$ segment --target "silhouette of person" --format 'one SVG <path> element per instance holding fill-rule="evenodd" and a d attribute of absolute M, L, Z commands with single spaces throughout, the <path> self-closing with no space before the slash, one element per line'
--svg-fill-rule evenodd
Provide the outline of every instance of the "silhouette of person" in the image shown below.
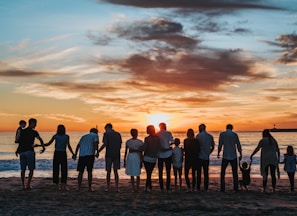
<path fill-rule="evenodd" d="M 236 148 L 240 155 L 238 160 L 241 160 L 242 156 L 242 151 L 240 142 L 237 133 L 233 132 L 233 126 L 229 123 L 226 127 L 226 131 L 219 134 L 219 140 L 218 153 L 217 158 L 220 158 L 220 153 L 223 147 L 223 156 L 221 164 L 221 186 L 220 190 L 225 193 L 225 171 L 229 163 L 230 163 L 232 168 L 233 182 L 233 187 L 235 192 L 239 191 L 238 190 L 238 165 Z"/>
<path fill-rule="evenodd" d="M 243 190 L 243 187 L 247 192 L 248 188 L 247 187 L 250 183 L 250 177 L 251 165 L 252 161 L 251 160 L 249 166 L 248 163 L 244 161 L 241 165 L 239 163 L 239 168 L 242 174 L 242 178 L 243 179 L 239 180 L 239 185 L 240 183 L 241 190 Z"/>
<path fill-rule="evenodd" d="M 190 129 L 187 130 L 187 137 L 184 141 L 185 165 L 184 163 L 185 175 L 185 179 L 187 186 L 187 190 L 190 191 L 191 185 L 189 177 L 189 172 L 191 168 L 192 170 L 192 191 L 194 191 L 196 186 L 197 180 L 197 171 L 198 161 L 199 147 L 199 143 L 197 139 L 195 139 L 195 137 L 194 130 L 190 128 Z"/>
<path fill-rule="evenodd" d="M 214 141 L 213 136 L 207 132 L 206 131 L 206 125 L 204 124 L 200 124 L 199 127 L 199 134 L 197 134 L 196 138 L 198 141 L 200 150 L 198 156 L 198 166 L 197 170 L 198 175 L 197 180 L 197 189 L 200 190 L 201 178 L 201 171 L 203 167 L 204 179 L 204 190 L 208 191 L 209 179 L 209 157 L 212 152 L 213 152 L 215 144 Z"/>
<path fill-rule="evenodd" d="M 21 134 L 22 130 L 26 127 L 26 121 L 24 120 L 20 120 L 19 122 L 19 126 L 16 131 L 15 138 L 15 143 L 18 144 L 19 144 L 19 139 L 20 139 Z M 18 146 L 15 152 L 15 154 L 18 158 L 19 150 L 19 145 Z"/>
<path fill-rule="evenodd" d="M 45 143 L 45 147 L 51 145 L 55 140 L 55 149 L 53 159 L 53 181 L 56 185 L 57 190 L 68 190 L 66 183 L 67 183 L 68 170 L 67 163 L 67 157 L 66 148 L 68 147 L 69 150 L 72 154 L 72 158 L 74 155 L 74 153 L 70 144 L 69 137 L 70 136 L 66 134 L 66 130 L 64 125 L 58 125 L 56 134 L 52 136 L 52 137 L 48 143 Z M 61 168 L 61 187 L 60 189 L 59 182 L 59 174 Z"/>
<path fill-rule="evenodd" d="M 144 153 L 143 162 L 146 172 L 146 180 L 145 191 L 147 192 L 151 190 L 152 190 L 152 186 L 151 177 L 152 173 L 157 161 L 161 146 L 160 138 L 156 135 L 155 128 L 153 125 L 148 125 L 146 129 L 148 135 L 144 140 L 144 147 L 143 145 Z"/>
<path fill-rule="evenodd" d="M 124 166 L 126 169 L 126 174 L 131 176 L 131 183 L 133 191 L 134 192 L 138 192 L 139 188 L 140 181 L 141 167 L 141 158 L 142 153 L 141 150 L 143 146 L 143 141 L 137 138 L 138 136 L 138 130 L 136 129 L 131 129 L 130 133 L 132 137 L 132 138 L 126 141 L 126 145 L 124 157 Z M 136 188 L 135 185 L 135 178 L 133 177 L 136 177 Z"/>
<path fill-rule="evenodd" d="M 292 147 L 290 144 L 287 148 L 286 154 L 284 154 L 284 160 L 280 163 L 284 163 L 284 170 L 286 171 L 289 178 L 290 184 L 290 192 L 293 192 L 294 190 L 294 178 L 296 170 L 296 162 L 297 164 L 296 155 L 294 153 L 293 145 Z"/>
<path fill-rule="evenodd" d="M 120 169 L 120 152 L 122 141 L 121 134 L 113 129 L 113 127 L 111 123 L 109 123 L 105 125 L 105 132 L 103 136 L 103 145 L 100 147 L 99 152 L 101 152 L 105 147 L 106 149 L 105 159 L 106 165 L 106 172 L 107 170 L 106 178 L 107 186 L 106 191 L 110 191 L 110 182 L 111 168 L 113 165 L 113 170 L 115 178 L 115 182 L 116 190 L 118 193 L 119 191 L 118 185 L 119 181 L 118 169 Z"/>
<path fill-rule="evenodd" d="M 263 138 L 259 141 L 258 145 L 251 155 L 250 158 L 252 161 L 252 157 L 261 149 L 260 165 L 261 174 L 263 178 L 263 192 L 266 192 L 267 181 L 268 175 L 268 170 L 270 170 L 272 185 L 273 192 L 275 191 L 276 181 L 276 176 L 275 172 L 278 167 L 279 157 L 280 159 L 280 153 L 277 141 L 276 141 L 270 133 L 268 129 L 264 129 L 266 130 L 263 130 L 262 135 Z"/>
<path fill-rule="evenodd" d="M 37 120 L 33 118 L 31 118 L 28 123 L 29 123 L 28 127 L 22 130 L 20 135 L 19 142 L 20 166 L 21 164 L 21 178 L 23 189 L 30 189 L 32 188 L 31 183 L 34 172 L 35 167 L 36 167 L 34 147 L 36 147 L 39 145 L 34 145 L 34 141 L 36 137 L 39 140 L 41 145 L 43 149 L 39 152 L 42 153 L 46 150 L 45 149 L 43 139 L 41 138 L 39 134 L 35 129 L 37 125 Z M 25 173 L 27 166 L 29 170 L 27 185 L 25 185 Z"/>
<path fill-rule="evenodd" d="M 91 128 L 89 133 L 82 136 L 79 141 L 76 148 L 73 158 L 74 159 L 78 158 L 77 157 L 78 152 L 79 150 L 79 157 L 77 166 L 78 176 L 78 186 L 77 188 L 78 192 L 81 188 L 81 185 L 85 168 L 86 167 L 87 168 L 88 176 L 88 188 L 90 192 L 95 191 L 92 187 L 92 179 L 93 175 L 92 175 L 95 158 L 95 155 L 97 158 L 99 154 L 98 149 L 99 140 L 98 131 L 96 128 Z"/>
<path fill-rule="evenodd" d="M 179 191 L 181 191 L 182 187 L 182 175 L 183 157 L 183 149 L 179 146 L 180 144 L 180 139 L 176 137 L 174 141 L 175 147 L 172 151 L 172 162 L 174 173 L 175 179 L 174 183 L 175 187 L 175 191 L 177 191 L 177 180 L 179 180 Z"/>
<path fill-rule="evenodd" d="M 161 191 L 165 190 L 164 189 L 163 182 L 163 167 L 165 162 L 166 174 L 166 188 L 167 192 L 170 191 L 170 184 L 171 176 L 170 171 L 171 173 L 172 155 L 172 148 L 169 146 L 174 143 L 174 140 L 172 135 L 171 132 L 167 131 L 166 124 L 162 122 L 159 125 L 160 130 L 157 135 L 159 136 L 161 144 L 161 149 L 159 153 L 158 162 L 159 183 Z"/>

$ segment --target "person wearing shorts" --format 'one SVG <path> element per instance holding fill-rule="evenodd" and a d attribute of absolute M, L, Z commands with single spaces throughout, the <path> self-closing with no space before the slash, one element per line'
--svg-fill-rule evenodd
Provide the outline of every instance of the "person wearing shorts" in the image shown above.
<path fill-rule="evenodd" d="M 112 129 L 114 128 L 113 127 L 111 123 L 109 123 L 105 125 L 105 131 L 106 131 L 103 136 L 103 145 L 100 147 L 99 152 L 101 152 L 105 147 L 106 149 L 105 159 L 106 163 L 106 169 L 107 173 L 106 178 L 107 186 L 106 191 L 109 191 L 110 187 L 110 180 L 111 168 L 113 167 L 114 174 L 115 178 L 115 184 L 117 193 L 119 191 L 118 186 L 119 178 L 118 173 L 118 169 L 120 169 L 120 152 L 122 141 L 121 134 Z"/>
<path fill-rule="evenodd" d="M 22 130 L 20 134 L 19 143 L 19 148 L 18 148 L 20 156 L 21 176 L 22 185 L 23 189 L 31 189 L 31 183 L 35 167 L 35 160 L 34 143 L 35 137 L 39 140 L 42 147 L 43 148 L 40 153 L 43 153 L 45 150 L 44 143 L 38 132 L 35 129 L 35 128 L 37 124 L 37 120 L 33 118 L 29 119 L 29 124 L 27 128 Z M 27 186 L 25 183 L 25 172 L 28 167 L 29 172 Z"/>
<path fill-rule="evenodd" d="M 98 135 L 98 131 L 96 128 L 92 128 L 89 134 L 86 134 L 82 136 L 78 144 L 77 145 L 73 159 L 76 159 L 78 151 L 79 151 L 79 157 L 77 166 L 78 176 L 78 186 L 77 188 L 78 192 L 81 188 L 81 185 L 84 172 L 85 168 L 87 168 L 88 176 L 88 187 L 90 192 L 94 191 L 92 187 L 92 175 L 93 167 L 95 159 L 95 155 L 97 158 L 99 154 L 98 149 L 99 139 Z"/>

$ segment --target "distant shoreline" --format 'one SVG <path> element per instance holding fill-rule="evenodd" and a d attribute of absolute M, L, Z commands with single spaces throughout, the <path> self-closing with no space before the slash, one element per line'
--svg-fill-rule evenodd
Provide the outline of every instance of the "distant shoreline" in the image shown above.
<path fill-rule="evenodd" d="M 297 132 L 297 128 L 273 128 L 268 130 L 270 130 L 270 132 Z"/>

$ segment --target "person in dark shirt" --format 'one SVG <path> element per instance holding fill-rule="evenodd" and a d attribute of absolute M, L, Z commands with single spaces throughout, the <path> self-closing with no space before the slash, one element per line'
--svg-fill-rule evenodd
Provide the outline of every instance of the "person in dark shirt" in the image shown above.
<path fill-rule="evenodd" d="M 250 184 L 250 177 L 251 165 L 252 161 L 251 160 L 249 166 L 248 163 L 244 161 L 241 165 L 239 163 L 239 167 L 242 174 L 242 180 L 239 180 L 239 185 L 240 183 L 241 190 L 243 190 L 243 187 L 247 192 L 248 190 L 247 186 Z"/>
<path fill-rule="evenodd" d="M 187 132 L 187 137 L 184 141 L 185 162 L 184 166 L 185 172 L 185 178 L 187 186 L 187 188 L 188 192 L 191 188 L 190 181 L 188 176 L 189 174 L 189 170 L 192 169 L 192 191 L 194 191 L 197 183 L 197 172 L 199 149 L 199 143 L 194 134 L 194 130 L 190 128 Z"/>
<path fill-rule="evenodd" d="M 146 181 L 145 192 L 148 192 L 152 190 L 152 183 L 151 176 L 157 162 L 159 153 L 161 148 L 161 143 L 160 138 L 157 136 L 154 125 L 148 125 L 146 129 L 146 131 L 148 135 L 144 140 L 144 146 L 143 144 L 144 151 L 143 162 L 146 172 Z"/>
<path fill-rule="evenodd" d="M 69 150 L 72 154 L 72 158 L 74 154 L 74 153 L 69 140 L 70 140 L 69 135 L 66 134 L 66 129 L 64 125 L 60 124 L 61 125 L 58 125 L 56 134 L 52 136 L 52 137 L 49 142 L 44 145 L 46 146 L 50 146 L 54 141 L 55 143 L 55 149 L 53 159 L 53 181 L 56 185 L 57 190 L 68 190 L 68 188 L 66 184 L 67 182 L 68 171 L 67 162 L 67 157 L 66 148 L 68 147 Z M 61 170 L 61 178 L 60 180 L 61 186 L 60 188 L 59 181 L 59 173 Z"/>
<path fill-rule="evenodd" d="M 111 167 L 113 166 L 114 175 L 115 177 L 115 181 L 116 191 L 119 192 L 118 186 L 119 178 L 118 173 L 118 169 L 120 169 L 120 152 L 122 141 L 121 134 L 112 129 L 114 128 L 113 127 L 111 123 L 109 123 L 105 125 L 105 131 L 106 131 L 103 136 L 103 145 L 100 147 L 99 152 L 101 152 L 105 147 L 106 149 L 105 159 L 106 165 L 106 169 L 107 173 L 106 178 L 107 186 L 106 191 L 109 191 L 110 187 L 110 181 Z"/>
<path fill-rule="evenodd" d="M 29 119 L 29 124 L 27 128 L 21 131 L 21 133 L 19 141 L 20 163 L 21 169 L 21 177 L 23 189 L 27 189 L 25 188 L 31 189 L 31 182 L 33 175 L 35 167 L 35 156 L 34 147 L 40 146 L 38 145 L 34 145 L 34 141 L 36 137 L 39 140 L 41 145 L 43 149 L 39 152 L 42 153 L 45 151 L 44 143 L 38 132 L 35 129 L 35 128 L 37 124 L 37 120 L 33 118 Z M 27 166 L 29 170 L 28 181 L 26 186 L 25 184 L 25 173 Z"/>

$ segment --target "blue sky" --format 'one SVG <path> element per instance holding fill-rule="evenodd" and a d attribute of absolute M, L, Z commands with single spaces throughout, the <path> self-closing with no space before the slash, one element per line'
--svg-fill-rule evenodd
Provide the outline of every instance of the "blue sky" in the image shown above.
<path fill-rule="evenodd" d="M 39 127 L 44 130 L 54 130 L 57 124 L 63 123 L 71 130 L 88 130 L 89 126 L 98 125 L 102 128 L 106 122 L 112 122 L 124 131 L 134 126 L 142 130 L 148 124 L 158 121 L 166 121 L 172 129 L 185 130 L 190 127 L 195 128 L 202 122 L 207 124 L 209 129 L 216 130 L 224 129 L 226 123 L 233 123 L 239 130 L 254 129 L 261 129 L 275 125 L 279 127 L 297 127 L 296 97 L 297 27 L 297 6 L 293 0 L 277 1 L 272 0 L 262 1 L 251 0 L 241 1 L 164 0 L 160 1 L 116 0 L 94 1 L 88 0 L 66 1 L 20 1 L 1 1 L 0 6 L 0 82 L 1 98 L 0 119 L 4 123 L 0 130 L 14 130 L 19 120 L 34 117 L 39 119 Z"/>

